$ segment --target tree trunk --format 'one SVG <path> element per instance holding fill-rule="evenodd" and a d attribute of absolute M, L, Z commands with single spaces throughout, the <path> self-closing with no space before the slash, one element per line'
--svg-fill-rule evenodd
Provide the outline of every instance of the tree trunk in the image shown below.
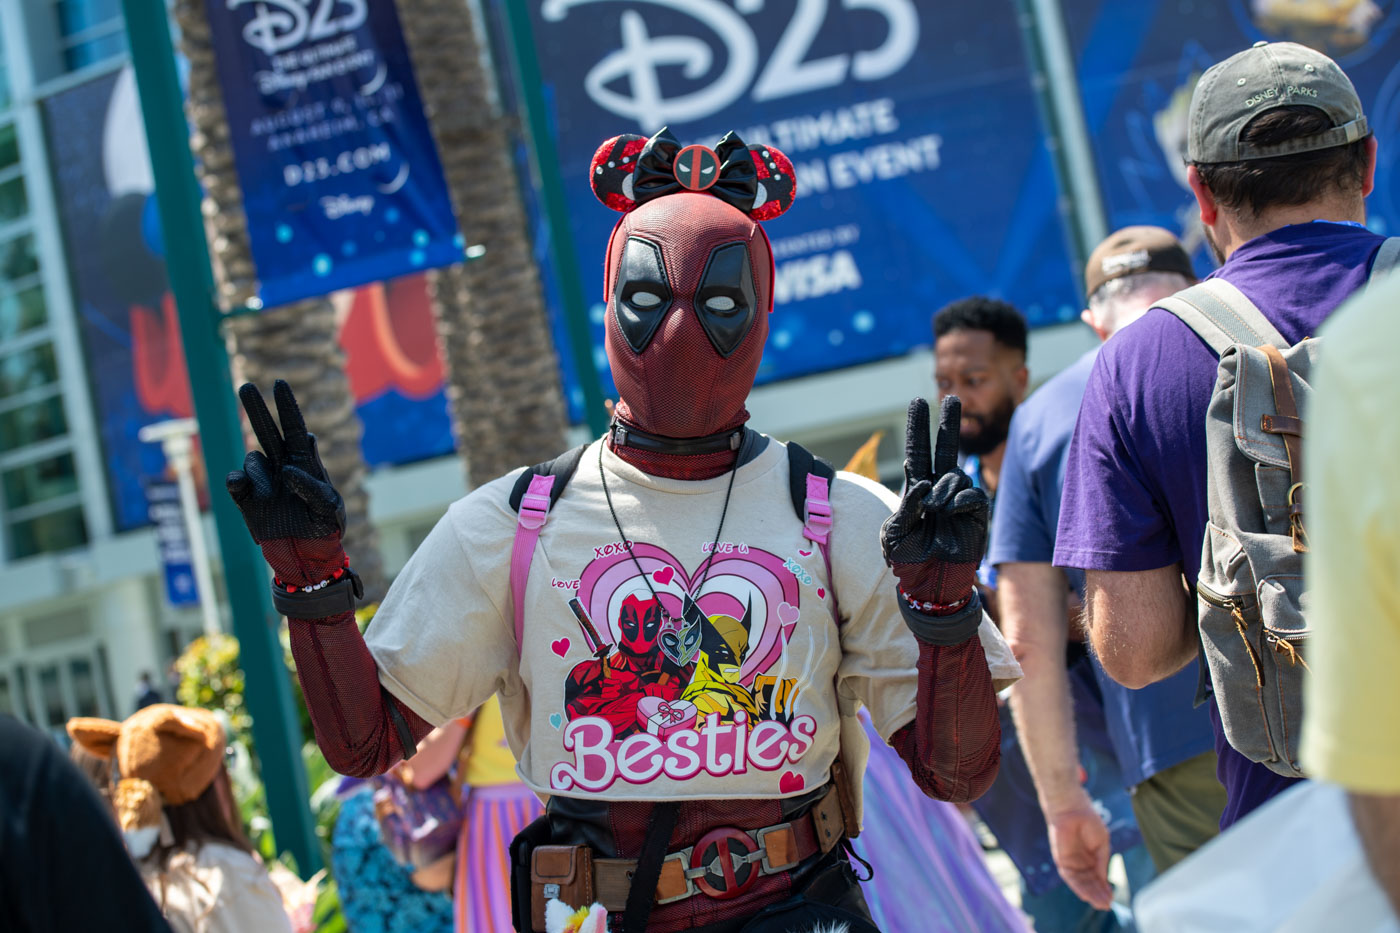
<path fill-rule="evenodd" d="M 273 379 L 283 378 L 292 386 L 331 479 L 345 500 L 347 516 L 345 548 L 364 584 L 366 602 L 379 601 L 387 589 L 376 531 L 368 520 L 367 468 L 361 449 L 362 426 L 355 412 L 341 351 L 335 312 L 328 298 L 321 297 L 266 311 L 229 318 L 224 327 L 236 383 L 253 382 L 269 397 Z M 256 293 L 256 275 L 203 0 L 174 0 L 173 10 L 180 29 L 180 50 L 190 63 L 187 115 L 192 128 L 191 145 L 204 191 L 203 210 L 219 301 L 225 307 L 243 307 Z"/>
<path fill-rule="evenodd" d="M 485 248 L 484 256 L 430 275 L 430 289 L 449 380 L 447 395 L 454 432 L 470 485 L 480 485 L 516 467 L 554 458 L 565 446 L 566 416 L 554 346 L 506 121 L 496 102 L 468 0 L 400 0 L 401 21 L 465 243 Z"/>

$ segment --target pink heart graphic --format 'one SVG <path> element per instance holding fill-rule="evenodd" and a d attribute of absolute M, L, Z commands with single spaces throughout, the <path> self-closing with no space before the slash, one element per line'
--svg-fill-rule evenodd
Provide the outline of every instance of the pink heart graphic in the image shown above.
<path fill-rule="evenodd" d="M 781 777 L 779 783 L 779 793 L 785 795 L 798 792 L 804 789 L 805 785 L 805 778 L 801 775 L 791 771 L 787 771 Z"/>
<path fill-rule="evenodd" d="M 813 552 L 810 550 L 803 550 L 799 549 L 797 553 L 802 557 L 806 558 L 811 556 Z"/>
<path fill-rule="evenodd" d="M 785 624 L 791 624 L 796 622 L 800 616 L 800 611 L 798 607 L 784 601 L 778 606 L 778 616 L 780 621 Z"/>
<path fill-rule="evenodd" d="M 666 585 L 670 584 L 674 576 L 675 571 L 673 567 L 668 566 L 660 570 L 654 571 L 652 575 L 654 581 L 662 585 Z"/>
<path fill-rule="evenodd" d="M 818 587 L 816 591 L 817 595 L 819 599 L 824 599 L 826 590 L 822 587 Z"/>
<path fill-rule="evenodd" d="M 565 657 L 569 650 L 571 643 L 569 638 L 565 637 L 556 640 L 552 642 L 551 647 L 554 653 L 561 658 Z"/>

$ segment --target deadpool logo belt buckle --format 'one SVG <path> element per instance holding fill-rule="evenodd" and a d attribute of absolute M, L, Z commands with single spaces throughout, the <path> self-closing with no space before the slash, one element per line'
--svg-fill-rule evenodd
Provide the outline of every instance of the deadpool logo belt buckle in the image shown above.
<path fill-rule="evenodd" d="M 687 877 L 692 877 L 697 888 L 715 900 L 728 900 L 740 896 L 752 886 L 761 873 L 761 863 L 767 853 L 748 832 L 732 827 L 722 827 L 713 830 L 701 838 L 692 849 Z"/>

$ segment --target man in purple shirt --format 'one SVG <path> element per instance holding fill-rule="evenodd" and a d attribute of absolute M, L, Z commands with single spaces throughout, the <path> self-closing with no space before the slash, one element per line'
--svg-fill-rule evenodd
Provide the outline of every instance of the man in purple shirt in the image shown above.
<path fill-rule="evenodd" d="M 1198 656 L 1194 594 L 1207 515 L 1205 413 L 1215 382 L 1217 359 L 1206 344 L 1174 315 L 1156 307 L 1105 345 L 1093 366 L 1070 448 L 1054 558 L 1055 565 L 1086 570 L 1086 618 L 1094 650 L 1110 676 L 1130 688 L 1140 688 L 1176 673 Z M 1188 176 L 1208 239 L 1222 266 L 1215 274 L 1243 292 L 1290 342 L 1312 335 L 1338 305 L 1365 282 L 1382 238 L 1366 230 L 1364 200 L 1373 188 L 1376 146 L 1351 82 L 1331 59 L 1298 44 L 1261 42 L 1206 71 L 1195 88 L 1189 113 Z M 1225 828 L 1293 783 L 1229 748 L 1212 701 L 1219 777 L 1229 797 L 1220 825 Z"/>
<path fill-rule="evenodd" d="M 1066 604 L 1071 593 L 1082 599 L 1084 574 L 1051 566 L 1068 450 L 1080 404 L 1098 349 L 1051 378 L 1016 410 L 1007 443 L 988 559 L 998 567 L 1002 630 L 1026 672 L 1009 697 L 1020 742 L 1031 770 L 1058 872 L 1082 899 L 1105 910 L 1114 896 L 1107 874 L 1111 845 L 1110 828 L 1080 778 L 1080 751 L 1076 742 L 1084 709 L 1071 693 L 1072 679 L 1064 663 L 1070 639 L 1079 640 L 1078 612 Z M 1100 692 L 1107 733 L 1144 842 L 1158 871 L 1162 873 L 1216 835 L 1226 796 L 1217 779 L 1211 724 L 1206 709 L 1192 709 L 1197 677 L 1189 668 L 1143 690 L 1130 690 L 1113 681 L 1095 663 L 1091 671 Z M 1102 341 L 1136 320 L 1157 301 L 1195 283 L 1191 261 L 1174 234 L 1160 227 L 1130 226 L 1110 235 L 1091 253 L 1084 272 L 1088 306 L 1082 316 Z"/>

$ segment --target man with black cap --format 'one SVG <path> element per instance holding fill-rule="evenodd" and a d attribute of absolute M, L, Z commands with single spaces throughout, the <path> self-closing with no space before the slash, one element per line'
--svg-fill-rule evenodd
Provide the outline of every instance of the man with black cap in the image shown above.
<path fill-rule="evenodd" d="M 1161 681 L 1190 664 L 1199 654 L 1193 599 L 1207 519 L 1205 415 L 1216 379 L 1217 355 L 1181 318 L 1155 307 L 1101 350 L 1090 375 L 1069 456 L 1054 564 L 1086 571 L 1086 617 L 1093 646 L 1109 676 L 1132 689 Z M 1211 247 L 1223 265 L 1213 276 L 1238 290 L 1288 342 L 1310 336 L 1348 295 L 1366 284 L 1383 239 L 1365 228 L 1365 199 L 1373 189 L 1377 148 L 1352 83 L 1331 58 L 1298 44 L 1262 42 L 1208 69 L 1194 90 L 1189 113 L 1188 176 Z M 1221 826 L 1225 828 L 1293 783 L 1230 748 L 1214 702 L 1210 705 L 1221 781 L 1229 794 Z"/>
<path fill-rule="evenodd" d="M 1057 869 L 1077 895 L 1101 910 L 1113 899 L 1106 872 L 1111 849 L 1110 829 L 1080 778 L 1080 749 L 1087 732 L 1105 730 L 1125 786 L 1132 789 L 1134 815 L 1155 868 L 1163 872 L 1215 835 L 1225 796 L 1216 778 L 1210 725 L 1204 709 L 1192 710 L 1195 676 L 1188 669 L 1140 691 L 1126 690 L 1088 659 L 1070 618 L 1083 595 L 1083 572 L 1059 570 L 1052 562 L 1066 457 L 1085 386 L 1098 353 L 1098 347 L 1045 383 L 1020 407 L 1013 419 L 1002 468 L 1002 508 L 996 511 L 990 560 L 998 566 L 1003 598 L 1002 628 L 1027 673 L 1010 697 L 1022 748 L 1033 776 Z M 1082 318 L 1103 342 L 1138 319 L 1156 301 L 1196 282 L 1190 259 L 1173 233 L 1159 227 L 1133 226 L 1114 232 L 1093 251 L 1084 270 L 1088 307 Z M 1079 658 L 1067 668 L 1067 649 Z"/>

